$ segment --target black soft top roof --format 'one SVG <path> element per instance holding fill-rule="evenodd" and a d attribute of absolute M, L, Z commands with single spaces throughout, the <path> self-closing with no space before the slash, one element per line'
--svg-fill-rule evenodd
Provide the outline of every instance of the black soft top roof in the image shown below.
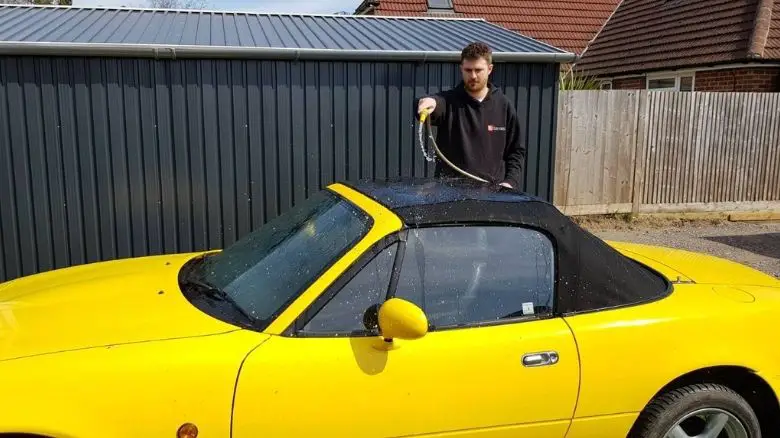
<path fill-rule="evenodd" d="M 535 197 L 510 190 L 499 189 L 474 181 L 459 179 L 392 179 L 383 181 L 371 180 L 363 180 L 347 184 L 367 195 L 393 210 L 411 207 L 419 207 L 446 202 L 452 202 L 472 200 L 496 202 L 519 202 L 542 201 Z"/>
<path fill-rule="evenodd" d="M 492 223 L 533 228 L 547 235 L 553 243 L 556 253 L 556 313 L 567 314 L 625 306 L 656 300 L 671 292 L 671 284 L 663 276 L 621 253 L 579 226 L 549 202 L 533 196 L 466 180 L 446 179 L 396 179 L 387 181 L 365 180 L 345 184 L 365 194 L 393 211 L 401 217 L 407 227 L 418 227 L 439 224 Z M 523 248 L 518 248 L 518 256 L 523 257 Z"/>

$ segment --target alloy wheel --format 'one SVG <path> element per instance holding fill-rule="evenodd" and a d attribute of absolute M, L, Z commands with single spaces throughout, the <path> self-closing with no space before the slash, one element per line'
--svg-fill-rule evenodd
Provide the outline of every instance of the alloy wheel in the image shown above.
<path fill-rule="evenodd" d="M 665 438 L 750 438 L 745 427 L 739 419 L 731 413 L 721 409 L 711 408 L 705 408 L 688 414 L 673 425 L 665 435 Z"/>

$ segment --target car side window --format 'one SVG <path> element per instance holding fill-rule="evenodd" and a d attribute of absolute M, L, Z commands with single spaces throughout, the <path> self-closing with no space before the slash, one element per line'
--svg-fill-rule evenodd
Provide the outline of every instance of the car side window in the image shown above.
<path fill-rule="evenodd" d="M 386 298 L 398 244 L 396 243 L 384 249 L 380 252 L 351 278 L 322 309 L 309 320 L 302 329 L 302 333 L 310 335 L 325 334 L 329 335 L 342 334 L 346 335 L 358 331 L 366 331 L 363 321 L 364 312 L 371 306 L 383 302 Z"/>
<path fill-rule="evenodd" d="M 415 303 L 424 310 L 433 329 L 464 326 L 494 322 L 504 319 L 550 314 L 553 310 L 554 294 L 554 249 L 551 241 L 545 234 L 528 228 L 491 226 L 453 226 L 410 230 L 395 296 Z"/>

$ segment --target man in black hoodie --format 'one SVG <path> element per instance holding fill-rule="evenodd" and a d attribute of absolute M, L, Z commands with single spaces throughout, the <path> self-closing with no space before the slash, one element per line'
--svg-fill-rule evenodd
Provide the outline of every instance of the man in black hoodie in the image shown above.
<path fill-rule="evenodd" d="M 418 115 L 425 110 L 429 112 L 431 125 L 438 127 L 436 142 L 443 154 L 458 167 L 492 183 L 517 190 L 522 189 L 526 151 L 516 110 L 507 97 L 488 80 L 492 70 L 492 52 L 487 45 L 477 42 L 464 47 L 461 56 L 461 69 L 463 80 L 457 87 L 418 100 Z M 437 177 L 464 177 L 445 163 L 438 160 L 435 173 Z"/>

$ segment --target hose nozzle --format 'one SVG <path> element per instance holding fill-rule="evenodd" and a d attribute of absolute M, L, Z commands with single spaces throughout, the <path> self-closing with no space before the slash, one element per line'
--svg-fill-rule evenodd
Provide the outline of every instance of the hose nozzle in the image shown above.
<path fill-rule="evenodd" d="M 425 109 L 420 112 L 419 120 L 421 124 L 424 123 L 427 118 L 429 114 L 429 110 Z"/>

